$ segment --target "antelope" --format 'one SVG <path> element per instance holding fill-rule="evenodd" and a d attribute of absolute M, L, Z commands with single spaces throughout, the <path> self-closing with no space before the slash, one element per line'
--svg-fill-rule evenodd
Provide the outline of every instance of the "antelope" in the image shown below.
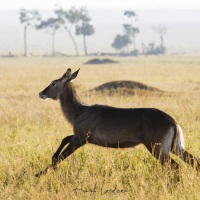
<path fill-rule="evenodd" d="M 163 166 L 169 161 L 173 167 L 178 168 L 178 164 L 170 156 L 170 152 L 171 152 L 179 157 L 184 161 L 199 170 L 200 168 L 200 164 L 195 157 L 185 150 L 183 133 L 181 128 L 171 116 L 162 111 L 155 108 L 119 108 L 103 105 L 86 105 L 81 103 L 71 82 L 73 80 L 77 77 L 80 69 L 73 73 L 71 73 L 71 69 L 69 68 L 64 75 L 60 78 L 51 82 L 52 83 L 39 93 L 39 97 L 43 100 L 49 98 L 55 100 L 59 100 L 63 113 L 67 120 L 73 127 L 74 134 L 68 136 L 63 139 L 59 147 L 52 157 L 52 164 L 43 171 L 35 175 L 38 176 L 46 173 L 49 168 L 56 169 L 57 164 L 64 160 L 79 148 L 87 143 L 98 145 L 103 147 L 120 148 L 124 148 L 133 147 L 139 144 L 144 144 L 150 153 L 157 159 L 158 159 Z M 68 143 L 68 147 L 64 148 Z"/>

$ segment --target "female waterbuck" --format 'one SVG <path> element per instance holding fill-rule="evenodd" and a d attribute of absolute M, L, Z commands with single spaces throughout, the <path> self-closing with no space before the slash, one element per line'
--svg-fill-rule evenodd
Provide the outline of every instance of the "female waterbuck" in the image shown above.
<path fill-rule="evenodd" d="M 68 69 L 66 73 L 60 78 L 51 82 L 52 83 L 38 95 L 42 99 L 50 98 L 54 100 L 59 100 L 66 119 L 73 125 L 74 135 L 66 136 L 62 141 L 59 147 L 52 158 L 52 165 L 36 175 L 38 176 L 47 172 L 50 167 L 54 169 L 58 163 L 66 158 L 79 148 L 87 143 L 87 142 L 105 147 L 120 148 L 132 147 L 142 143 L 154 157 L 160 161 L 162 165 L 169 161 L 176 167 L 179 165 L 170 157 L 169 153 L 171 152 L 177 155 L 186 162 L 194 167 L 198 170 L 200 167 L 200 163 L 190 154 L 185 150 L 184 145 L 183 133 L 180 127 L 173 118 L 164 112 L 154 108 L 118 108 L 102 105 L 90 105 L 92 106 L 85 105 L 80 102 L 72 85 L 71 81 L 77 77 L 79 70 L 71 74 L 71 69 Z M 69 145 L 63 150 L 63 149 L 68 143 Z"/>

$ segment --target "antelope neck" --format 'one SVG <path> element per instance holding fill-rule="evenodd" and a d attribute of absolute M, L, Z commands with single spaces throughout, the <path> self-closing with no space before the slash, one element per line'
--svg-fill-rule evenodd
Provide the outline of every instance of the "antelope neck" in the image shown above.
<path fill-rule="evenodd" d="M 67 120 L 72 124 L 74 124 L 75 119 L 76 119 L 83 107 L 83 106 L 80 102 L 77 96 L 76 97 L 76 92 L 70 83 L 66 83 L 66 86 L 64 86 L 63 91 L 60 96 L 60 102 L 62 109 L 63 112 Z"/>

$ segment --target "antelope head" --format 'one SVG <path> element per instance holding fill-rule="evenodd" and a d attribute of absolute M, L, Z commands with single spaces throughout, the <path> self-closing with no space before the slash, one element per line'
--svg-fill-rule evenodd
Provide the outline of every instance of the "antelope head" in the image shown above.
<path fill-rule="evenodd" d="M 64 75 L 60 78 L 56 80 L 54 80 L 50 83 L 51 84 L 44 89 L 44 90 L 39 93 L 39 97 L 44 100 L 48 98 L 55 100 L 59 99 L 61 92 L 62 94 L 63 88 L 64 87 L 66 87 L 66 83 L 71 81 L 76 78 L 80 69 L 73 73 L 72 75 L 71 70 L 70 68 L 69 68 Z"/>

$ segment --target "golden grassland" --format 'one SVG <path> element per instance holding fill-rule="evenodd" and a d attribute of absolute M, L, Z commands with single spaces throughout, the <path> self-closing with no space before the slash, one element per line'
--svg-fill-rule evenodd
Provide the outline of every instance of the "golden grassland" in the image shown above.
<path fill-rule="evenodd" d="M 53 80 L 61 76 L 69 66 L 73 70 L 81 68 L 79 75 L 74 84 L 82 101 L 89 104 L 104 104 L 119 107 L 156 107 L 172 115 L 182 127 L 185 137 L 187 149 L 198 158 L 200 150 L 200 57 L 193 55 L 168 55 L 156 57 L 139 57 L 111 58 L 120 62 L 118 64 L 102 65 L 83 65 L 90 58 L 86 57 L 76 58 L 72 57 L 66 58 L 43 58 L 39 57 L 31 58 L 1 58 L 0 63 L 0 188 L 0 199 L 82 199 L 184 199 L 200 199 L 200 175 L 195 170 L 178 159 L 180 164 L 179 181 L 176 179 L 178 175 L 168 169 L 163 170 L 159 164 L 141 144 L 138 148 L 120 149 L 110 149 L 88 144 L 81 148 L 61 163 L 58 169 L 37 179 L 34 175 L 51 163 L 51 157 L 59 145 L 61 140 L 67 135 L 73 134 L 72 128 L 64 118 L 58 101 L 41 101 L 37 94 Z M 84 92 L 106 82 L 116 80 L 129 80 L 138 81 L 165 91 L 171 92 L 175 95 L 161 96 L 150 95 L 140 96 L 92 96 L 84 95 Z"/>

